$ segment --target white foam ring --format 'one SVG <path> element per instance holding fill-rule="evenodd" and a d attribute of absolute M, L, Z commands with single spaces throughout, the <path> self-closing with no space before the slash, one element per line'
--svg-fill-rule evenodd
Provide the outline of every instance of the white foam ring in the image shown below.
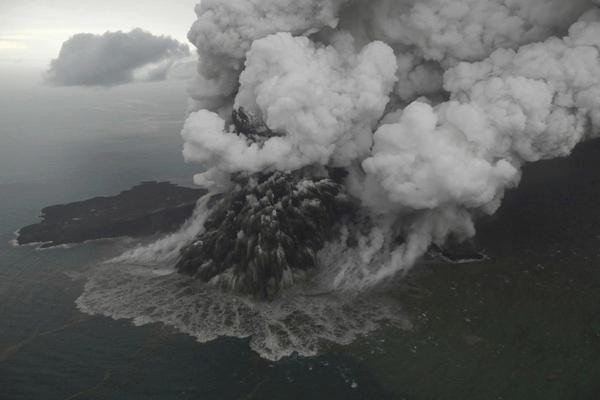
<path fill-rule="evenodd" d="M 103 265 L 87 282 L 83 293 L 75 302 L 82 312 L 93 315 L 101 315 L 117 319 L 131 319 L 137 325 L 163 323 L 191 336 L 204 343 L 223 336 L 239 338 L 250 338 L 250 347 L 265 359 L 276 360 L 297 353 L 302 356 L 316 356 L 323 341 L 347 345 L 358 337 L 372 332 L 384 324 L 398 324 L 403 327 L 409 324 L 393 306 L 381 299 L 350 296 L 339 293 L 321 293 L 298 287 L 285 292 L 280 298 L 271 303 L 255 302 L 247 298 L 224 292 L 178 274 L 162 274 L 151 267 L 119 264 Z"/>

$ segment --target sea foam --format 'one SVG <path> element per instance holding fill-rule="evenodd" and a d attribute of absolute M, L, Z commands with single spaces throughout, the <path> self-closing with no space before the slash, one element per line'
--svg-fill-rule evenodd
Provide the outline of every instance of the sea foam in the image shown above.
<path fill-rule="evenodd" d="M 202 344 L 221 337 L 249 338 L 251 348 L 264 358 L 275 361 L 295 353 L 301 356 L 315 356 L 325 341 L 346 345 L 386 324 L 393 324 L 407 329 L 411 326 L 398 309 L 389 302 L 372 294 L 368 296 L 349 296 L 345 293 L 319 292 L 316 286 L 308 285 L 293 288 L 285 292 L 273 302 L 257 302 L 245 297 L 226 292 L 175 273 L 167 274 L 164 269 L 151 266 L 116 264 L 106 264 L 95 270 L 85 285 L 84 293 L 76 300 L 77 307 L 85 314 L 106 316 L 115 319 L 131 319 L 135 325 L 163 323 L 195 338 Z"/>

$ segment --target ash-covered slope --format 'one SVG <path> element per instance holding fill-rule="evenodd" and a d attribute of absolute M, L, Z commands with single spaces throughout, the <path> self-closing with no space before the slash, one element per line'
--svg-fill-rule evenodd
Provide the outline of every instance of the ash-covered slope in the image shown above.
<path fill-rule="evenodd" d="M 43 243 L 42 247 L 50 247 L 64 244 L 79 243 L 90 240 L 119 237 L 124 236 L 139 237 L 161 232 L 171 232 L 180 227 L 192 214 L 198 199 L 205 194 L 205 190 L 181 187 L 167 182 L 145 182 L 115 196 L 99 197 L 68 204 L 52 206 L 42 209 L 41 222 L 22 228 L 18 233 L 17 241 L 19 245 L 35 243 Z"/>
<path fill-rule="evenodd" d="M 288 173 L 276 172 L 269 174 L 261 174 L 237 177 L 235 188 L 221 199 L 204 226 L 205 231 L 196 238 L 193 243 L 183 250 L 177 269 L 207 282 L 212 280 L 228 289 L 266 299 L 272 299 L 280 289 L 293 283 L 295 273 L 316 268 L 316 254 L 332 236 L 351 212 L 353 207 L 342 186 L 328 178 L 304 178 L 301 173 Z"/>

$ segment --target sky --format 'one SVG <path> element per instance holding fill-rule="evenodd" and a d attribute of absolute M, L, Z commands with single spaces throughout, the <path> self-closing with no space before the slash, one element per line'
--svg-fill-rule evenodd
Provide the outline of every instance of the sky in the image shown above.
<path fill-rule="evenodd" d="M 0 67 L 2 71 L 17 71 L 25 69 L 42 69 L 48 66 L 49 62 L 57 56 L 63 42 L 75 34 L 83 32 L 97 34 L 118 30 L 129 31 L 134 28 L 141 28 L 157 35 L 168 35 L 187 44 L 186 34 L 195 19 L 194 6 L 200 0 L 144 0 L 140 1 L 120 0 L 0 0 Z"/>
<path fill-rule="evenodd" d="M 0 171 L 0 184 L 21 179 L 37 179 L 53 169 L 42 163 L 49 159 L 69 158 L 73 147 L 70 143 L 92 143 L 84 153 L 93 154 L 96 147 L 100 153 L 106 148 L 114 150 L 114 143 L 144 136 L 152 137 L 147 146 L 164 146 L 175 158 L 180 147 L 179 126 L 185 115 L 187 103 L 186 80 L 167 80 L 152 82 L 126 82 L 122 85 L 106 86 L 68 86 L 49 83 L 45 78 L 52 60 L 56 59 L 63 43 L 79 33 L 89 33 L 102 36 L 107 31 L 129 31 L 140 28 L 154 35 L 167 35 L 178 41 L 189 45 L 186 35 L 195 18 L 194 7 L 199 0 L 0 0 Z M 85 61 L 85 51 L 73 58 Z M 111 63 L 107 59 L 100 64 L 104 67 Z M 76 165 L 77 161 L 71 160 L 64 165 Z M 128 167 L 139 168 L 133 162 Z"/>

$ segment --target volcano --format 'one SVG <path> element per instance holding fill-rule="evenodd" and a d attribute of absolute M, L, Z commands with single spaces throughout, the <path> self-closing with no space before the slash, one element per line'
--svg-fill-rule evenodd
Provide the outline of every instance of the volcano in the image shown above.
<path fill-rule="evenodd" d="M 290 172 L 277 171 L 252 174 L 241 173 L 231 177 L 233 188 L 216 201 L 204 226 L 204 231 L 189 245 L 182 250 L 180 259 L 176 267 L 178 271 L 191 275 L 205 282 L 212 282 L 224 288 L 263 299 L 273 299 L 281 289 L 292 284 L 297 276 L 317 267 L 316 255 L 326 242 L 334 237 L 341 227 L 352 215 L 356 208 L 340 179 L 344 172 L 339 170 L 322 171 L 321 176 L 309 169 Z M 237 134 L 260 145 L 264 139 L 278 135 L 241 109 L 234 111 L 232 118 Z"/>

